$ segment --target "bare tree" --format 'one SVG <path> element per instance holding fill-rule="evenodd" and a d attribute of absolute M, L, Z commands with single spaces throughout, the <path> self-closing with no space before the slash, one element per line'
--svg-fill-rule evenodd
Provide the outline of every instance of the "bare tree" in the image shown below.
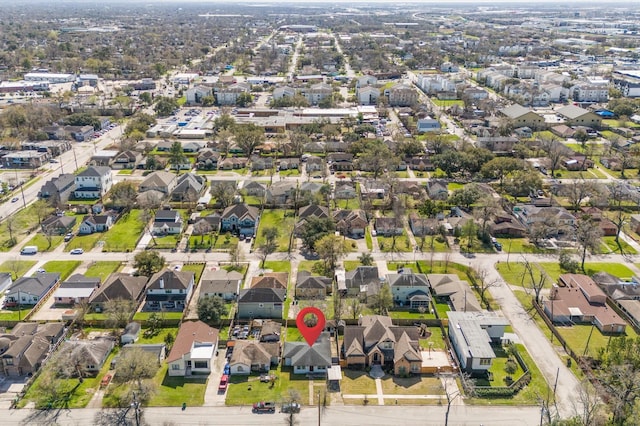
<path fill-rule="evenodd" d="M 471 396 L 475 393 L 475 384 L 469 375 L 465 373 L 462 373 L 461 382 L 464 386 L 464 390 L 458 388 L 455 378 L 455 375 L 450 375 L 440 374 L 436 376 L 441 380 L 442 387 L 444 391 L 447 402 L 447 408 L 445 414 L 445 426 L 448 426 L 451 407 L 455 400 L 464 396 L 465 394 Z"/>
<path fill-rule="evenodd" d="M 238 268 L 240 262 L 242 262 L 243 258 L 243 254 L 239 244 L 235 244 L 230 247 L 228 251 L 229 255 L 229 259 L 231 263 L 234 268 Z"/>
<path fill-rule="evenodd" d="M 551 176 L 555 178 L 555 172 L 559 167 L 563 158 L 566 156 L 567 148 L 559 142 L 559 138 L 554 135 L 551 137 L 540 137 L 540 146 L 545 153 L 549 161 L 549 167 L 551 171 Z"/>
<path fill-rule="evenodd" d="M 497 278 L 489 279 L 488 277 L 489 271 L 485 268 L 478 267 L 476 271 L 476 286 L 481 298 L 481 300 L 485 305 L 487 309 L 490 307 L 489 303 L 486 299 L 486 294 L 487 290 L 493 287 L 496 287 L 500 285 L 500 279 L 496 277 Z"/>
<path fill-rule="evenodd" d="M 576 241 L 581 250 L 581 268 L 584 272 L 584 265 L 586 257 L 588 251 L 594 252 L 600 245 L 602 241 L 601 238 L 603 234 L 601 228 L 597 226 L 589 215 L 584 215 L 578 219 L 575 231 Z"/>
<path fill-rule="evenodd" d="M 597 195 L 598 191 L 597 185 L 582 178 L 574 180 L 570 183 L 563 185 L 560 194 L 567 197 L 573 211 L 576 212 L 580 209 L 582 202 L 589 197 Z"/>
<path fill-rule="evenodd" d="M 540 304 L 540 294 L 546 283 L 547 277 L 546 273 L 541 270 L 536 266 L 532 265 L 523 255 L 523 263 L 524 269 L 522 275 L 522 281 L 524 281 L 528 276 L 529 280 L 529 284 L 534 292 L 536 302 Z"/>
<path fill-rule="evenodd" d="M 116 374 L 113 379 L 119 383 L 128 383 L 134 386 L 135 391 L 148 390 L 148 383 L 145 387 L 145 381 L 154 377 L 160 366 L 157 359 L 154 355 L 139 348 L 129 349 L 120 354 L 116 366 Z M 137 394 L 142 400 L 149 396 L 147 392 L 143 395 Z"/>
<path fill-rule="evenodd" d="M 107 322 L 111 328 L 119 328 L 123 327 L 127 324 L 131 317 L 135 308 L 135 304 L 132 300 L 115 299 L 105 302 L 104 311 L 107 317 Z"/>
<path fill-rule="evenodd" d="M 13 215 L 8 217 L 7 218 L 5 222 L 7 230 L 9 234 L 9 238 L 8 245 L 10 246 L 14 246 L 17 242 L 14 236 L 14 234 L 16 231 L 18 227 L 15 216 Z"/>
<path fill-rule="evenodd" d="M 216 200 L 222 208 L 225 208 L 232 204 L 236 194 L 236 190 L 234 185 L 230 185 L 226 182 L 218 182 L 211 187 L 211 194 Z"/>
<path fill-rule="evenodd" d="M 597 390 L 587 379 L 583 379 L 577 387 L 575 392 L 576 398 L 572 403 L 576 415 L 575 418 L 580 426 L 604 426 L 606 423 L 606 416 L 604 412 L 604 405 Z"/>
<path fill-rule="evenodd" d="M 349 299 L 348 305 L 350 313 L 352 317 L 353 320 L 358 319 L 362 312 L 363 307 L 359 300 L 356 298 L 351 298 L 353 299 Z"/>

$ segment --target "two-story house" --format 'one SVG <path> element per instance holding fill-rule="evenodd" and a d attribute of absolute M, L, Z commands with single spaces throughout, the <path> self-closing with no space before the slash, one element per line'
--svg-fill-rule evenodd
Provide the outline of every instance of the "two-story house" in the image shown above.
<path fill-rule="evenodd" d="M 111 165 L 111 168 L 116 169 L 135 169 L 142 160 L 142 153 L 135 151 L 128 150 L 120 152 L 115 156 Z"/>
<path fill-rule="evenodd" d="M 195 273 L 188 271 L 178 271 L 165 268 L 152 276 L 146 288 L 146 297 L 145 310 L 150 311 L 168 310 L 175 311 L 182 311 L 190 299 L 195 283 Z"/>
<path fill-rule="evenodd" d="M 266 288 L 250 288 L 241 290 L 238 299 L 238 318 L 245 319 L 258 318 L 281 319 L 283 314 L 283 306 L 286 295 L 286 290 L 282 289 Z"/>
<path fill-rule="evenodd" d="M 182 233 L 183 222 L 179 211 L 175 210 L 160 210 L 156 212 L 153 225 L 152 232 L 156 235 L 173 235 Z"/>
<path fill-rule="evenodd" d="M 174 173 L 170 173 L 162 170 L 149 174 L 146 179 L 142 181 L 138 188 L 140 193 L 151 190 L 159 191 L 161 194 L 169 195 L 177 185 L 177 177 Z"/>
<path fill-rule="evenodd" d="M 75 198 L 80 198 L 97 199 L 102 197 L 109 192 L 113 183 L 110 168 L 101 166 L 90 166 L 75 177 L 75 185 L 76 187 L 74 192 Z"/>
<path fill-rule="evenodd" d="M 259 211 L 257 207 L 251 206 L 244 204 L 235 204 L 224 209 L 221 218 L 221 232 L 229 232 L 240 235 L 251 236 L 255 235 L 258 226 L 259 216 Z"/>
<path fill-rule="evenodd" d="M 19 322 L 13 327 L 9 333 L 0 334 L 0 359 L 2 371 L 6 377 L 17 377 L 28 374 L 31 375 L 37 372 L 50 352 L 65 335 L 65 323 L 47 323 L 43 324 Z"/>
<path fill-rule="evenodd" d="M 431 298 L 430 287 L 429 282 L 425 274 L 416 274 L 409 268 L 403 268 L 394 273 L 390 273 L 386 275 L 387 281 L 389 284 L 392 292 L 394 303 L 400 306 L 415 309 L 424 308 L 428 311 Z"/>
<path fill-rule="evenodd" d="M 51 205 L 58 205 L 67 203 L 71 195 L 75 189 L 75 175 L 71 174 L 62 174 L 57 177 L 55 177 L 45 183 L 41 188 L 37 196 L 42 199 L 48 200 Z"/>

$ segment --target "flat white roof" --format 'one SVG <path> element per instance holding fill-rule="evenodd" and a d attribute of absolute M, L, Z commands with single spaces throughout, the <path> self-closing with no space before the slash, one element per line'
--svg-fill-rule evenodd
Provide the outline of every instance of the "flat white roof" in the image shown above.
<path fill-rule="evenodd" d="M 191 359 L 212 359 L 215 349 L 212 343 L 207 344 L 199 343 L 198 346 L 194 347 L 191 352 Z"/>
<path fill-rule="evenodd" d="M 58 288 L 55 293 L 54 297 L 72 297 L 87 298 L 94 292 L 94 287 L 88 288 L 84 288 Z"/>

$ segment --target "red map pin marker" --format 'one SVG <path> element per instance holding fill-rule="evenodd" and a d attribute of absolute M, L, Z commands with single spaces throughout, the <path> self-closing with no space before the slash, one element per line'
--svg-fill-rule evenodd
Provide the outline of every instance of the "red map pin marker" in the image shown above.
<path fill-rule="evenodd" d="M 317 308 L 313 307 L 306 307 L 299 312 L 296 318 L 296 323 L 299 330 L 306 341 L 311 346 L 314 344 L 322 332 L 326 321 L 323 312 Z M 316 316 L 317 322 L 315 326 L 310 327 L 305 324 L 304 317 L 308 314 L 312 314 Z"/>

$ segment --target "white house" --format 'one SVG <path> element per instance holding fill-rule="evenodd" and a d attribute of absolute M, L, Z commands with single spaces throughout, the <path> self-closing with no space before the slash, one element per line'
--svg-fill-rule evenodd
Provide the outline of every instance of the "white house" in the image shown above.
<path fill-rule="evenodd" d="M 98 166 L 89 166 L 87 169 L 76 175 L 75 180 L 76 190 L 75 188 L 74 194 L 76 198 L 98 199 L 105 195 L 110 189 L 113 183 L 110 167 Z"/>
<path fill-rule="evenodd" d="M 189 376 L 193 374 L 204 374 L 208 375 L 211 371 L 211 366 L 214 361 L 215 353 L 218 346 L 218 330 L 211 327 L 200 321 L 190 321 L 183 323 L 179 330 L 170 353 L 166 360 L 168 364 L 168 372 L 169 376 Z"/>

